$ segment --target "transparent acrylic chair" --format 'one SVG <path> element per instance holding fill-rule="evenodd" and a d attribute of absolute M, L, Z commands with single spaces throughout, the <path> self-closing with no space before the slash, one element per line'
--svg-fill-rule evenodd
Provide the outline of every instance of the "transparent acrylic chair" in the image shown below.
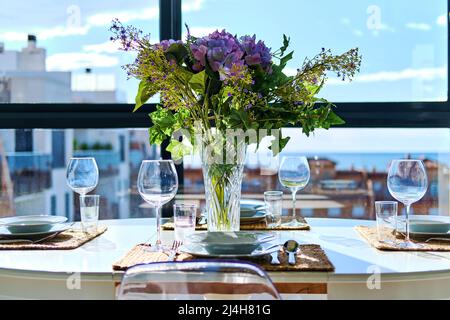
<path fill-rule="evenodd" d="M 253 300 L 279 300 L 280 296 L 266 272 L 254 264 L 245 262 L 207 261 L 196 260 L 195 261 L 143 264 L 128 269 L 123 278 L 118 294 L 118 300 L 160 300 L 164 299 L 175 300 L 223 300 L 230 299 Z"/>

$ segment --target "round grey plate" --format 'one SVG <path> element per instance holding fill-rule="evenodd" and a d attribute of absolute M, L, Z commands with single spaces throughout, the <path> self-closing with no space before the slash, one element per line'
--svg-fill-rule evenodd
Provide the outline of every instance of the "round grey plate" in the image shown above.
<path fill-rule="evenodd" d="M 254 258 L 263 256 L 269 254 L 274 251 L 278 250 L 278 248 L 273 248 L 270 250 L 265 250 L 270 246 L 261 246 L 250 253 L 217 253 L 208 251 L 204 245 L 200 244 L 196 244 L 190 243 L 192 244 L 184 244 L 178 249 L 182 252 L 198 257 L 212 258 L 210 257 L 219 258 Z"/>
<path fill-rule="evenodd" d="M 266 211 L 261 210 L 259 211 L 252 212 L 252 214 L 247 215 L 243 215 L 241 211 L 241 214 L 240 219 L 241 223 L 246 224 L 248 224 L 258 222 L 265 219 L 266 217 Z"/>
<path fill-rule="evenodd" d="M 12 234 L 22 234 L 49 232 L 55 225 L 63 223 L 67 221 L 67 218 L 62 216 L 42 215 L 27 215 L 25 216 L 17 216 L 4 218 L 0 219 L 0 226 L 5 228 Z"/>
<path fill-rule="evenodd" d="M 49 230 L 44 232 L 26 233 L 11 233 L 8 229 L 3 226 L 0 227 L 0 238 L 7 239 L 29 239 L 31 240 L 36 239 L 41 237 L 50 236 L 50 235 L 55 233 L 64 231 L 68 229 L 72 225 L 69 223 L 65 223 L 63 224 L 58 224 L 53 226 Z"/>

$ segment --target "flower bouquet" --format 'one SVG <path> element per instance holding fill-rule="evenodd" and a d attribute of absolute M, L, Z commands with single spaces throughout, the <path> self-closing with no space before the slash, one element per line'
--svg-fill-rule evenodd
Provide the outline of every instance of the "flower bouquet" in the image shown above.
<path fill-rule="evenodd" d="M 160 95 L 160 104 L 150 115 L 152 124 L 149 130 L 150 144 L 160 144 L 167 139 L 171 139 L 167 149 L 175 160 L 196 152 L 201 154 L 205 187 L 208 231 L 239 231 L 241 185 L 247 145 L 259 145 L 262 139 L 268 136 L 272 137 L 270 148 L 275 156 L 285 147 L 290 138 L 281 135 L 281 128 L 288 126 L 298 127 L 307 136 L 317 128 L 325 128 L 345 122 L 333 112 L 334 105 L 318 95 L 326 81 L 329 72 L 333 72 L 343 80 L 350 80 L 359 70 L 361 59 L 357 47 L 339 55 L 334 55 L 324 48 L 311 59 L 306 58 L 295 74 L 290 76 L 282 72 L 294 54 L 288 51 L 290 39 L 284 35 L 282 47 L 274 52 L 254 36 L 237 36 L 224 31 L 216 31 L 204 37 L 198 38 L 190 34 L 188 26 L 186 41 L 166 40 L 152 44 L 149 36 L 131 26 L 124 26 L 116 19 L 111 27 L 113 41 L 119 41 L 123 50 L 133 50 L 138 53 L 134 63 L 123 66 L 129 76 L 140 80 L 136 99 L 135 112 L 155 94 Z"/>

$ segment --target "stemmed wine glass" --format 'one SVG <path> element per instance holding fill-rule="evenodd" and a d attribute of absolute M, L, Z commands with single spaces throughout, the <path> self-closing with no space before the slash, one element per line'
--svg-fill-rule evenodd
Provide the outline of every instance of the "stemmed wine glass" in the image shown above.
<path fill-rule="evenodd" d="M 99 175 L 97 164 L 95 159 L 91 157 L 84 158 L 71 158 L 68 165 L 66 173 L 66 178 L 68 186 L 75 192 L 81 196 L 85 195 L 91 191 L 95 189 L 98 183 Z"/>
<path fill-rule="evenodd" d="M 161 238 L 161 207 L 175 197 L 178 189 L 178 179 L 176 170 L 172 160 L 144 160 L 141 165 L 138 177 L 137 185 L 139 193 L 144 200 L 151 206 L 156 208 L 156 215 L 157 237 L 155 251 L 162 251 Z"/>
<path fill-rule="evenodd" d="M 296 227 L 304 224 L 299 222 L 296 217 L 296 195 L 297 191 L 301 190 L 306 187 L 309 181 L 310 177 L 310 170 L 307 158 L 303 156 L 299 157 L 283 157 L 279 170 L 279 181 L 284 187 L 289 188 L 292 193 L 292 200 L 293 204 L 292 217 L 291 221 L 283 225 Z"/>
<path fill-rule="evenodd" d="M 418 160 L 407 160 L 393 160 L 390 167 L 387 179 L 388 190 L 393 197 L 400 202 L 402 202 L 406 207 L 406 224 L 405 222 L 406 234 L 405 241 L 399 245 L 406 248 L 416 248 L 421 246 L 410 241 L 409 226 L 409 214 L 411 205 L 421 199 L 426 193 L 428 184 L 427 175 L 422 161 Z"/>

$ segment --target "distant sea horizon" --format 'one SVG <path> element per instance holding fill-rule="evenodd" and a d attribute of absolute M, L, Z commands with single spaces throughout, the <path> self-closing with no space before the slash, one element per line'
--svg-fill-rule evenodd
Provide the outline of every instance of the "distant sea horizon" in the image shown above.
<path fill-rule="evenodd" d="M 280 155 L 280 159 L 284 156 L 305 156 L 311 159 L 317 158 L 320 159 L 326 159 L 336 162 L 336 170 L 347 170 L 351 169 L 358 170 L 362 170 L 382 172 L 387 172 L 390 162 L 395 159 L 403 159 L 408 158 L 424 160 L 422 159 L 428 159 L 436 161 L 440 163 L 449 163 L 450 159 L 450 155 L 447 153 L 434 153 L 426 152 L 422 153 L 418 152 L 410 153 L 380 153 L 376 152 L 370 153 L 354 153 L 350 152 L 336 153 L 313 153 L 287 152 Z M 248 154 L 247 157 L 246 166 L 252 168 L 261 166 L 266 167 L 268 166 L 272 167 L 277 165 L 273 163 L 267 154 L 261 154 L 257 155 L 253 154 Z M 197 157 L 190 161 L 185 161 L 184 164 L 188 167 L 195 168 L 201 166 L 200 159 Z"/>
<path fill-rule="evenodd" d="M 347 170 L 351 168 L 355 169 L 374 170 L 381 172 L 387 172 L 391 161 L 395 159 L 405 159 L 407 158 L 424 160 L 425 159 L 439 161 L 439 158 L 443 156 L 443 154 L 435 153 L 328 153 L 316 154 L 305 154 L 309 158 L 326 158 L 335 162 L 337 170 Z"/>

